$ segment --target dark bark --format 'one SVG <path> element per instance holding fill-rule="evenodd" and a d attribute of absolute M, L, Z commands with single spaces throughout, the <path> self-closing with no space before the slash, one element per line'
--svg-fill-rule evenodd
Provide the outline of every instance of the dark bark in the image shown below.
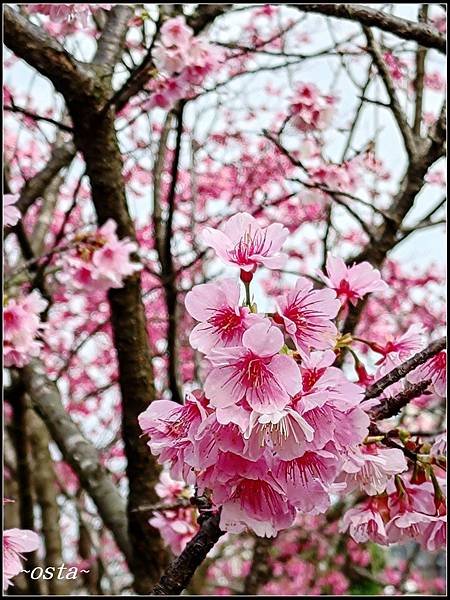
<path fill-rule="evenodd" d="M 167 335 L 168 369 L 169 387 L 171 392 L 172 400 L 178 403 L 183 403 L 178 380 L 177 323 L 178 295 L 172 250 L 173 230 L 173 221 L 175 210 L 176 187 L 178 174 L 183 126 L 183 114 L 184 102 L 179 107 L 175 112 L 176 116 L 176 141 L 171 170 L 171 184 L 167 198 L 168 214 L 164 227 L 164 235 L 161 259 L 161 264 L 168 319 Z"/>
<path fill-rule="evenodd" d="M 146 594 L 158 578 L 165 563 L 166 554 L 158 530 L 150 526 L 145 516 L 132 510 L 143 503 L 153 504 L 158 500 L 154 487 L 159 475 L 159 469 L 146 444 L 138 423 L 138 416 L 145 410 L 155 397 L 153 375 L 139 273 L 126 280 L 124 287 L 110 290 L 108 296 L 110 305 L 114 344 L 116 348 L 119 368 L 119 383 L 122 399 L 122 430 L 127 460 L 127 474 L 129 485 L 128 515 L 130 540 L 133 550 L 132 570 L 135 576 L 136 591 Z M 100 226 L 111 217 L 117 224 L 118 238 L 128 237 L 135 240 L 134 226 L 128 211 L 122 174 L 123 163 L 114 128 L 114 111 L 111 107 L 106 113 L 98 114 L 95 106 L 87 107 L 75 103 L 69 105 L 74 127 L 74 139 L 86 162 L 86 171 L 91 183 L 92 197 Z M 104 95 L 98 101 L 98 109 L 105 100 Z"/>
<path fill-rule="evenodd" d="M 426 391 L 432 380 L 425 380 L 409 387 L 395 396 L 389 397 L 382 400 L 381 404 L 373 408 L 370 412 L 370 417 L 374 420 L 380 420 L 389 418 L 398 414 L 402 408 L 408 404 L 411 400 L 420 396 Z"/>
<path fill-rule="evenodd" d="M 329 4 L 325 3 L 315 4 L 301 4 L 293 5 L 300 10 L 306 12 L 313 12 L 328 16 L 340 18 L 357 22 L 370 27 L 375 27 L 404 39 L 414 41 L 423 46 L 429 48 L 434 48 L 442 53 L 446 53 L 446 38 L 434 28 L 423 23 L 415 23 L 386 13 L 372 8 L 357 4 Z"/>
<path fill-rule="evenodd" d="M 20 192 L 20 197 L 16 205 L 24 215 L 28 209 L 34 202 L 38 198 L 44 194 L 46 190 L 60 170 L 69 165 L 75 155 L 75 148 L 71 142 L 67 142 L 56 146 L 53 150 L 51 155 L 47 163 L 43 169 L 27 181 Z"/>
<path fill-rule="evenodd" d="M 50 439 L 45 425 L 33 410 L 29 410 L 27 416 L 31 442 L 34 480 L 37 501 L 41 510 L 42 530 L 45 546 L 45 567 L 59 567 L 63 563 L 60 523 L 60 512 L 57 500 L 58 491 L 53 463 L 49 448 Z M 54 577 L 47 581 L 49 595 L 64 595 L 70 593 L 70 581 Z"/>
<path fill-rule="evenodd" d="M 93 80 L 87 66 L 80 63 L 43 29 L 33 24 L 25 17 L 9 6 L 4 6 L 4 42 L 15 54 L 51 80 L 57 90 L 67 99 L 74 99 L 91 93 L 93 89 Z"/>
<path fill-rule="evenodd" d="M 187 545 L 185 549 L 180 556 L 175 559 L 168 567 L 158 583 L 151 591 L 151 595 L 179 595 L 187 586 L 196 570 L 202 563 L 205 559 L 208 553 L 224 533 L 219 528 L 220 515 L 218 513 L 206 518 L 203 522 L 199 531 Z"/>
<path fill-rule="evenodd" d="M 381 394 L 383 390 L 406 376 L 410 372 L 444 349 L 446 346 L 446 337 L 443 337 L 431 343 L 427 348 L 413 356 L 412 357 L 393 369 L 367 389 L 364 400 L 375 398 Z"/>
<path fill-rule="evenodd" d="M 194 31 L 196 35 L 200 33 L 218 17 L 225 13 L 233 7 L 233 4 L 199 4 L 194 14 L 187 18 L 187 23 Z"/>
<path fill-rule="evenodd" d="M 16 474 L 18 483 L 20 528 L 35 531 L 33 488 L 33 484 L 31 462 L 31 451 L 27 423 L 27 413 L 29 409 L 27 403 L 25 391 L 20 384 L 14 387 L 14 391 L 11 400 L 13 415 L 12 433 L 16 456 Z M 27 573 L 26 578 L 29 593 L 39 595 L 43 593 L 43 581 L 33 578 Z M 39 566 L 39 563 L 36 551 L 27 554 L 27 563 L 25 568 L 30 571 Z"/>
<path fill-rule="evenodd" d="M 55 383 L 48 379 L 43 368 L 36 360 L 21 370 L 21 380 L 27 393 L 30 397 L 34 408 L 45 423 L 53 439 L 67 462 L 74 470 L 78 476 L 83 487 L 91 497 L 96 505 L 100 516 L 112 533 L 119 548 L 129 563 L 131 560 L 131 545 L 128 539 L 125 503 L 113 482 L 110 474 L 100 462 L 98 453 L 94 446 L 84 438 L 80 430 L 65 410 Z"/>

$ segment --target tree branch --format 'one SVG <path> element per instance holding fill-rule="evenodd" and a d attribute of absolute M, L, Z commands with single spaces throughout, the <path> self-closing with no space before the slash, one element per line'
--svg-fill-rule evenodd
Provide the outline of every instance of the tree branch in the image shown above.
<path fill-rule="evenodd" d="M 232 8 L 234 4 L 199 4 L 194 14 L 187 18 L 187 24 L 193 29 L 195 34 L 197 35 L 209 25 L 218 17 L 222 15 Z"/>
<path fill-rule="evenodd" d="M 117 62 L 120 58 L 124 45 L 129 21 L 132 15 L 132 10 L 131 6 L 123 5 L 118 4 L 114 6 L 108 13 L 105 25 L 97 44 L 97 50 L 92 63 L 108 67 L 109 73 L 112 74 Z"/>
<path fill-rule="evenodd" d="M 376 234 L 376 243 L 366 245 L 359 254 L 347 260 L 349 264 L 367 261 L 377 268 L 381 267 L 388 253 L 399 242 L 398 233 L 405 217 L 413 206 L 416 197 L 424 185 L 424 178 L 430 166 L 444 154 L 446 137 L 445 106 L 442 107 L 441 115 L 429 135 L 427 139 L 418 139 L 418 152 L 414 159 L 410 160 L 405 173 L 400 184 L 399 190 L 393 199 L 389 212 L 390 218 L 380 225 Z M 356 307 L 351 307 L 343 327 L 343 332 L 354 333 L 367 301 L 367 296 L 363 301 L 359 302 Z"/>
<path fill-rule="evenodd" d="M 43 420 L 64 458 L 77 474 L 83 486 L 96 505 L 100 516 L 112 533 L 119 548 L 129 563 L 132 557 L 132 551 L 127 532 L 127 521 L 124 501 L 113 482 L 109 472 L 101 464 L 97 451 L 93 445 L 85 439 L 77 425 L 73 421 L 63 407 L 57 385 L 47 378 L 43 366 L 35 360 L 20 371 L 21 380 L 25 389 L 32 401 L 33 406 Z"/>
<path fill-rule="evenodd" d="M 34 473 L 34 482 L 37 499 L 41 510 L 42 532 L 45 542 L 45 566 L 49 567 L 62 564 L 63 556 L 60 523 L 60 510 L 57 499 L 58 495 L 54 462 L 50 453 L 49 444 L 50 438 L 45 425 L 34 410 L 30 410 L 27 415 L 31 442 Z M 63 595 L 71 593 L 69 580 L 61 579 L 54 577 L 48 583 L 50 595 Z"/>
<path fill-rule="evenodd" d="M 358 22 L 366 26 L 375 27 L 404 39 L 408 40 L 412 40 L 425 47 L 429 48 L 433 48 L 445 54 L 446 50 L 446 41 L 445 36 L 441 35 L 438 31 L 429 25 L 416 23 L 388 14 L 378 10 L 357 4 L 300 4 L 288 5 L 304 12 L 311 12 Z"/>
<path fill-rule="evenodd" d="M 44 168 L 26 182 L 21 190 L 20 197 L 16 205 L 23 215 L 34 202 L 38 198 L 43 195 L 45 191 L 60 170 L 69 165 L 76 153 L 75 147 L 72 142 L 66 142 L 55 146 L 47 163 Z"/>
<path fill-rule="evenodd" d="M 402 408 L 408 404 L 413 399 L 418 397 L 423 394 L 431 383 L 430 379 L 412 385 L 397 395 L 383 399 L 381 404 L 371 409 L 369 416 L 374 420 L 380 420 L 389 418 L 398 414 Z"/>
<path fill-rule="evenodd" d="M 378 396 L 388 387 L 406 376 L 410 372 L 444 349 L 446 346 L 446 337 L 443 337 L 431 343 L 427 348 L 422 351 L 417 353 L 412 357 L 393 369 L 367 389 L 364 398 L 365 400 L 374 398 Z"/>
<path fill-rule="evenodd" d="M 401 134 L 403 138 L 406 150 L 410 158 L 414 157 L 416 153 L 416 145 L 413 133 L 409 125 L 405 114 L 400 105 L 394 85 L 380 49 L 369 27 L 363 27 L 364 32 L 368 43 L 368 50 L 371 55 L 385 86 L 387 92 L 390 100 L 390 106 L 393 114 L 396 120 Z"/>
<path fill-rule="evenodd" d="M 153 373 L 145 313 L 142 298 L 140 273 L 127 278 L 122 288 L 109 290 L 108 297 L 110 306 L 114 345 L 116 349 L 119 369 L 119 383 L 122 400 L 122 432 L 127 460 L 127 475 L 129 484 L 128 511 L 129 533 L 133 551 L 133 561 L 131 566 L 134 576 L 135 592 L 146 594 L 159 576 L 167 556 L 158 530 L 150 525 L 144 515 L 131 511 L 144 502 L 151 504 L 158 500 L 154 487 L 158 480 L 160 469 L 154 457 L 150 455 L 138 423 L 138 417 L 155 398 Z M 83 155 L 92 191 L 92 199 L 100 226 L 112 218 L 117 224 L 118 238 L 136 239 L 134 224 L 129 213 L 123 176 L 123 163 L 115 128 L 115 112 L 112 106 L 105 112 L 103 108 L 111 94 L 110 86 L 107 81 L 93 101 L 84 103 L 67 101 L 74 128 L 74 142 Z"/>
<path fill-rule="evenodd" d="M 36 114 L 29 111 L 21 107 L 17 106 L 13 104 L 14 105 L 8 106 L 4 106 L 3 108 L 5 111 L 24 115 L 25 116 L 36 121 L 42 121 L 53 125 L 62 131 L 70 133 L 73 131 L 72 127 L 54 119 Z"/>
<path fill-rule="evenodd" d="M 427 52 L 426 48 L 418 47 L 416 54 L 416 71 L 414 83 L 415 97 L 414 118 L 413 131 L 416 136 L 420 136 L 422 119 L 423 103 L 424 82 L 425 68 L 425 64 Z M 428 4 L 423 4 L 419 10 L 419 19 L 421 23 L 426 22 L 428 14 Z"/>
<path fill-rule="evenodd" d="M 8 6 L 4 7 L 4 42 L 8 48 L 42 74 L 50 79 L 58 91 L 62 93 L 68 98 L 79 98 L 92 93 L 93 81 L 85 67 L 71 56 L 55 39 L 51 37 L 41 28 L 34 25 L 26 18 Z"/>
<path fill-rule="evenodd" d="M 194 537 L 187 545 L 183 553 L 171 563 L 158 583 L 151 592 L 152 595 L 179 595 L 186 588 L 195 572 L 205 559 L 208 553 L 219 539 L 225 533 L 219 528 L 220 514 L 218 513 L 205 518 L 198 533 Z"/>
<path fill-rule="evenodd" d="M 10 403 L 12 407 L 12 429 L 16 458 L 16 468 L 19 497 L 19 506 L 20 526 L 22 529 L 35 530 L 34 504 L 33 493 L 33 474 L 31 464 L 31 450 L 27 422 L 27 414 L 29 410 L 29 403 L 26 396 L 25 391 L 18 381 L 13 384 L 13 393 L 10 399 Z M 26 578 L 29 589 L 29 593 L 39 595 L 43 594 L 43 582 L 35 579 L 28 574 Z M 38 558 L 35 550 L 28 556 L 29 568 L 32 570 L 39 565 Z"/>
<path fill-rule="evenodd" d="M 184 104 L 182 101 L 175 112 L 177 126 L 176 129 L 176 141 L 171 170 L 171 183 L 167 199 L 168 207 L 168 212 L 167 219 L 164 225 L 164 232 L 162 260 L 161 264 L 168 317 L 167 342 L 167 350 L 169 361 L 169 385 L 171 392 L 172 400 L 178 403 L 182 403 L 182 396 L 179 388 L 177 368 L 177 291 L 174 273 L 174 267 L 172 251 L 173 223 L 175 208 L 176 187 L 181 150 L 181 144 L 183 128 L 183 112 Z"/>

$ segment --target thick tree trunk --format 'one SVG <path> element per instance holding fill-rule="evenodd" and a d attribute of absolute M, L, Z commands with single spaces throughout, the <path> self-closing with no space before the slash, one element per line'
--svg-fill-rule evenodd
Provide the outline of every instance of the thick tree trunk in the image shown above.
<path fill-rule="evenodd" d="M 63 562 L 60 523 L 60 512 L 57 500 L 58 491 L 53 463 L 49 448 L 50 439 L 47 429 L 42 421 L 33 410 L 29 410 L 27 415 L 32 453 L 34 479 L 37 501 L 41 510 L 42 530 L 45 546 L 45 567 L 59 567 Z M 70 584 L 69 580 L 54 577 L 48 580 L 48 593 L 52 595 L 66 595 L 70 593 Z"/>
<path fill-rule="evenodd" d="M 145 514 L 132 510 L 143 504 L 152 504 L 159 501 L 154 488 L 159 476 L 160 469 L 149 451 L 138 424 L 138 416 L 145 410 L 155 397 L 152 367 L 139 273 L 127 279 L 123 288 L 110 290 L 108 296 L 110 305 L 114 344 L 116 349 L 119 369 L 119 383 L 122 399 L 122 430 L 127 460 L 127 475 L 129 484 L 128 515 L 130 541 L 133 549 L 133 560 L 132 569 L 135 576 L 135 588 L 138 593 L 148 593 L 166 564 L 166 553 L 158 530 L 151 527 Z M 100 105 L 89 107 L 81 106 L 77 103 L 69 106 L 74 125 L 76 145 L 82 153 L 86 163 L 86 170 L 90 180 L 93 201 L 100 226 L 111 217 L 117 224 L 118 237 L 135 239 L 134 226 L 128 211 L 122 174 L 123 165 L 114 127 L 114 110 L 110 109 L 101 115 L 97 111 Z"/>

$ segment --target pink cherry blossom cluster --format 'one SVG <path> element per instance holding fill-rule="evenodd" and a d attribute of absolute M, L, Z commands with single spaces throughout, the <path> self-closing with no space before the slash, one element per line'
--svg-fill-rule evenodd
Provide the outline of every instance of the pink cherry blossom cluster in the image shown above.
<path fill-rule="evenodd" d="M 184 406 L 168 400 L 156 400 L 140 417 L 140 427 L 148 434 L 151 451 L 170 466 L 171 476 L 196 485 L 199 492 L 209 494 L 215 506 L 221 507 L 221 527 L 226 531 L 237 533 L 249 528 L 261 536 L 271 536 L 293 524 L 297 513 L 318 514 L 328 509 L 332 492 L 358 487 L 370 493 L 382 493 L 391 478 L 407 468 L 401 451 L 362 445 L 368 433 L 369 419 L 363 403 L 364 388 L 348 380 L 341 370 L 333 366 L 338 333 L 334 320 L 340 308 L 349 299 L 355 302 L 369 292 L 384 289 L 379 274 L 368 265 L 348 268 L 338 260 L 328 260 L 328 276 L 323 279 L 332 288 L 314 289 L 310 280 L 299 278 L 294 288 L 277 299 L 275 312 L 259 314 L 249 289 L 257 266 L 280 269 L 288 257 L 280 251 L 289 231 L 278 223 L 263 227 L 248 213 L 238 213 L 227 221 L 221 229 L 205 228 L 202 237 L 224 263 L 239 267 L 246 294 L 245 302 L 241 305 L 239 282 L 229 278 L 196 286 L 186 295 L 185 304 L 188 311 L 198 323 L 191 332 L 190 341 L 193 348 L 205 355 L 204 366 L 206 373 L 203 389 L 187 395 Z M 338 300 L 336 291 L 345 291 Z"/>
<path fill-rule="evenodd" d="M 30 360 L 40 354 L 43 344 L 36 337 L 44 327 L 40 320 L 39 315 L 47 306 L 48 302 L 42 298 L 39 292 L 35 290 L 26 296 L 8 299 L 3 313 L 4 325 L 4 363 L 6 367 L 22 367 L 30 362 Z"/>
<path fill-rule="evenodd" d="M 22 560 L 24 560 L 22 553 L 35 551 L 39 548 L 40 544 L 39 536 L 34 531 L 15 528 L 3 530 L 3 590 L 6 590 L 12 584 L 11 579 L 22 571 Z M 13 502 L 12 500 L 4 499 L 2 503 Z"/>
<path fill-rule="evenodd" d="M 142 265 L 131 260 L 131 255 L 137 251 L 138 247 L 136 243 L 131 241 L 127 238 L 118 239 L 116 232 L 117 225 L 111 218 L 94 233 L 77 235 L 75 247 L 63 257 L 64 267 L 64 277 L 76 287 L 91 291 L 98 291 L 122 287 L 125 278 L 142 269 Z"/>
<path fill-rule="evenodd" d="M 404 82 L 407 75 L 407 69 L 408 65 L 405 61 L 397 57 L 391 52 L 385 52 L 383 57 L 392 79 L 398 86 Z"/>
<path fill-rule="evenodd" d="M 435 477 L 432 483 L 428 481 L 420 481 L 420 485 L 405 481 L 401 476 L 396 476 L 394 480 L 390 480 L 386 488 L 387 493 L 370 498 L 362 504 L 348 511 L 344 516 L 341 527 L 341 531 L 348 531 L 355 541 L 360 542 L 371 540 L 378 544 L 385 545 L 412 540 L 420 543 L 425 550 L 434 551 L 446 546 L 446 508 L 443 495 L 446 484 L 445 479 Z"/>
<path fill-rule="evenodd" d="M 158 107 L 168 109 L 172 107 L 178 99 L 187 97 L 195 88 L 202 84 L 206 76 L 211 73 L 217 64 L 218 58 L 217 49 L 204 39 L 194 36 L 194 31 L 187 25 L 184 16 L 179 16 L 168 20 L 161 26 L 160 38 L 155 44 L 152 55 L 160 76 L 149 83 L 149 88 L 151 95 L 147 108 Z"/>
<path fill-rule="evenodd" d="M 88 23 L 88 17 L 92 14 L 101 9 L 106 10 L 110 10 L 113 4 L 85 4 L 81 3 L 69 4 L 48 4 L 30 4 L 26 5 L 27 11 L 32 14 L 36 13 L 40 14 L 47 15 L 51 21 L 58 23 L 68 23 L 75 22 L 80 23 L 82 27 L 87 27 Z"/>
<path fill-rule="evenodd" d="M 155 490 L 158 495 L 169 507 L 172 503 L 173 507 L 154 512 L 148 523 L 159 530 L 164 541 L 171 549 L 176 554 L 180 554 L 184 549 L 186 545 L 195 534 L 198 528 L 192 508 L 177 505 L 181 498 L 187 499 L 192 494 L 192 490 L 183 482 L 173 480 L 167 472 L 162 472 L 159 483 L 155 485 Z"/>
<path fill-rule="evenodd" d="M 321 94 L 319 89 L 313 83 L 302 83 L 296 88 L 291 107 L 291 118 L 290 123 L 300 131 L 305 133 L 310 132 L 322 131 L 330 125 L 335 108 L 335 104 L 336 100 L 333 96 Z"/>
<path fill-rule="evenodd" d="M 4 226 L 12 226 L 16 225 L 20 218 L 21 214 L 19 210 L 14 206 L 19 198 L 19 194 L 5 194 L 3 197 L 3 210 Z"/>

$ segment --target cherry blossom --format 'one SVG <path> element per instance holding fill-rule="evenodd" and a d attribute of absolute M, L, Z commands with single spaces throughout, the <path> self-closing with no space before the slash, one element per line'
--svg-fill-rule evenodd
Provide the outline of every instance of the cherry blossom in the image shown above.
<path fill-rule="evenodd" d="M 326 271 L 327 275 L 322 275 L 322 278 L 328 287 L 335 290 L 337 295 L 343 306 L 349 302 L 354 305 L 368 293 L 385 291 L 387 288 L 387 284 L 381 280 L 381 274 L 367 262 L 360 263 L 351 267 L 347 267 L 342 259 L 329 255 L 326 262 Z"/>
<path fill-rule="evenodd" d="M 209 355 L 213 368 L 206 379 L 204 387 L 205 393 L 214 406 L 226 408 L 245 399 L 252 408 L 262 413 L 270 413 L 276 410 L 282 410 L 299 390 L 301 383 L 300 372 L 294 360 L 286 355 L 279 354 L 284 342 L 283 336 L 279 330 L 268 322 L 262 322 L 251 327 L 243 334 L 241 346 L 212 350 Z"/>
<path fill-rule="evenodd" d="M 162 25 L 160 39 L 155 43 L 152 54 L 156 66 L 161 76 L 151 80 L 148 87 L 152 95 L 146 104 L 148 108 L 158 107 L 168 109 L 172 107 L 176 101 L 184 97 L 188 97 L 192 90 L 199 86 L 218 63 L 218 50 L 201 37 L 196 37 L 191 27 L 187 25 L 184 16 L 178 16 L 168 20 Z"/>
<path fill-rule="evenodd" d="M 308 355 L 311 350 L 324 350 L 334 347 L 337 334 L 337 329 L 331 320 L 337 315 L 340 305 L 333 290 L 313 290 L 312 282 L 304 278 L 299 278 L 296 283 L 295 288 L 286 295 L 278 297 L 277 302 L 280 319 L 286 330 L 291 336 L 299 353 L 304 357 Z"/>
<path fill-rule="evenodd" d="M 119 288 L 123 286 L 123 280 L 127 277 L 142 269 L 142 265 L 131 260 L 131 255 L 137 251 L 137 244 L 126 238 L 119 240 L 116 233 L 117 224 L 111 218 L 92 235 L 80 236 L 76 250 L 65 259 L 69 267 L 73 279 L 78 287 L 91 290 L 105 290 L 111 288 Z"/>
<path fill-rule="evenodd" d="M 46 15 L 53 21 L 57 23 L 66 21 L 71 22 L 79 19 L 80 24 L 84 27 L 87 27 L 88 21 L 88 16 L 92 13 L 100 9 L 106 10 L 110 10 L 112 6 L 111 4 L 88 4 L 79 3 L 75 4 L 30 4 L 26 5 L 28 12 L 33 13 L 38 13 Z"/>
<path fill-rule="evenodd" d="M 431 379 L 433 390 L 439 396 L 443 398 L 446 394 L 446 369 L 447 365 L 446 356 L 446 352 L 442 351 L 420 366 L 408 375 L 408 380 L 412 383 L 416 383 L 424 380 Z"/>
<path fill-rule="evenodd" d="M 261 322 L 262 317 L 254 314 L 246 307 L 239 306 L 240 288 L 239 283 L 232 279 L 223 279 L 218 282 L 198 285 L 186 295 L 185 305 L 189 313 L 200 322 L 191 332 L 189 340 L 192 346 L 205 354 L 217 346 L 235 346 L 241 343 L 244 332 L 253 325 Z"/>
<path fill-rule="evenodd" d="M 387 545 L 388 541 L 387 534 L 384 521 L 379 511 L 376 503 L 369 500 L 366 504 L 360 507 L 351 509 L 345 513 L 342 523 L 340 531 L 344 532 L 348 530 L 353 539 L 357 542 L 361 543 L 370 539 L 381 545 Z"/>
<path fill-rule="evenodd" d="M 40 545 L 40 537 L 33 531 L 23 529 L 13 528 L 4 530 L 3 535 L 3 589 L 5 590 L 12 584 L 11 579 L 22 571 L 22 560 L 25 560 L 22 554 L 27 552 L 31 552 L 38 549 Z"/>
<path fill-rule="evenodd" d="M 43 343 L 35 337 L 42 331 L 43 326 L 38 315 L 47 307 L 48 302 L 42 298 L 39 292 L 35 290 L 28 295 L 17 298 L 12 298 L 8 300 L 4 309 L 4 356 L 5 366 L 11 366 L 22 367 L 28 363 L 34 357 L 38 356 L 41 350 Z"/>
<path fill-rule="evenodd" d="M 291 122 L 294 127 L 303 132 L 308 132 L 318 130 L 320 131 L 328 127 L 334 112 L 335 99 L 331 96 L 322 96 L 317 88 L 314 84 L 304 83 L 299 85 L 295 91 L 291 108 Z"/>
<path fill-rule="evenodd" d="M 187 399 L 186 404 L 181 406 L 171 401 L 161 400 L 154 401 L 139 417 L 139 424 L 142 430 L 150 437 L 148 444 L 153 454 L 160 456 L 161 461 L 168 462 L 171 466 L 170 473 L 174 479 L 188 480 L 187 472 L 190 468 L 186 468 L 184 461 L 187 454 L 192 452 L 192 445 L 195 434 L 202 420 L 206 415 L 206 411 L 201 400 L 200 401 L 192 393 Z"/>
<path fill-rule="evenodd" d="M 30 455 L 30 466 L 53 485 L 63 555 L 71 564 L 97 572 L 72 582 L 64 582 L 69 593 L 150 594 L 170 554 L 178 566 L 203 561 L 183 593 L 240 596 L 261 564 L 270 576 L 253 595 L 435 594 L 446 592 L 444 579 L 438 574 L 446 540 L 446 436 L 442 419 L 447 354 L 442 350 L 367 401 L 374 383 L 435 340 L 443 348 L 445 272 L 429 236 L 441 237 L 444 217 L 445 136 L 441 116 L 445 100 L 441 33 L 445 31 L 445 11 L 438 5 L 422 8 L 412 21 L 402 7 L 395 7 L 396 20 L 408 19 L 408 30 L 427 29 L 430 48 L 422 72 L 416 70 L 422 51 L 417 43 L 402 43 L 394 30 L 381 36 L 357 29 L 349 37 L 346 22 L 292 6 L 42 4 L 6 7 L 5 187 L 19 193 L 4 196 L 6 486 L 12 496 L 30 494 L 20 476 L 20 449 L 41 431 L 22 424 L 16 389 L 25 390 L 51 438 L 36 440 L 51 453 L 52 470 L 46 462 Z M 45 518 L 53 515 L 37 493 L 29 497 L 37 534 L 46 538 Z M 425 573 L 390 545 L 418 543 L 430 566 Z M 4 586 L 21 570 L 21 554 L 28 548 L 10 553 Z M 60 435 L 73 421 L 83 437 Z M 422 394 L 405 403 L 420 383 L 432 381 Z M 82 438 L 90 465 L 74 450 Z M 43 581 L 45 592 L 53 594 L 58 580 Z M 381 21 L 390 7 L 369 8 Z M 204 535 L 219 538 L 211 552 Z M 12 510 L 5 521 L 7 529 L 16 525 Z M 84 534 L 93 542 L 85 559 Z M 382 407 L 391 417 L 378 420 L 377 411 Z M 22 576 L 29 593 L 36 584 Z"/>
<path fill-rule="evenodd" d="M 202 233 L 203 242 L 214 249 L 221 260 L 228 264 L 240 267 L 242 271 L 253 272 L 260 264 L 270 269 L 279 269 L 284 265 L 287 256 L 280 252 L 282 246 L 288 235 L 288 230 L 280 224 L 276 223 L 272 224 L 267 227 L 261 227 L 255 218 L 247 213 L 239 213 L 228 219 L 220 230 L 209 227 L 205 228 Z"/>
<path fill-rule="evenodd" d="M 385 491 L 388 480 L 393 476 L 399 473 L 406 471 L 408 467 L 402 450 L 393 448 L 380 448 L 373 444 L 364 446 L 358 451 L 349 453 L 348 457 L 342 467 L 348 492 L 358 486 L 370 496 L 380 494 Z"/>
<path fill-rule="evenodd" d="M 4 194 L 3 197 L 3 210 L 4 226 L 14 226 L 19 220 L 21 216 L 20 212 L 14 205 L 19 199 L 19 194 Z"/>
<path fill-rule="evenodd" d="M 161 533 L 162 538 L 174 553 L 178 554 L 182 552 L 187 544 L 195 534 L 198 528 L 193 511 L 182 506 L 176 508 L 176 503 L 191 492 L 182 481 L 173 480 L 167 472 L 162 472 L 159 481 L 155 486 L 155 490 L 160 498 L 164 499 L 168 506 L 174 505 L 174 507 L 154 512 L 148 523 L 158 529 Z"/>

